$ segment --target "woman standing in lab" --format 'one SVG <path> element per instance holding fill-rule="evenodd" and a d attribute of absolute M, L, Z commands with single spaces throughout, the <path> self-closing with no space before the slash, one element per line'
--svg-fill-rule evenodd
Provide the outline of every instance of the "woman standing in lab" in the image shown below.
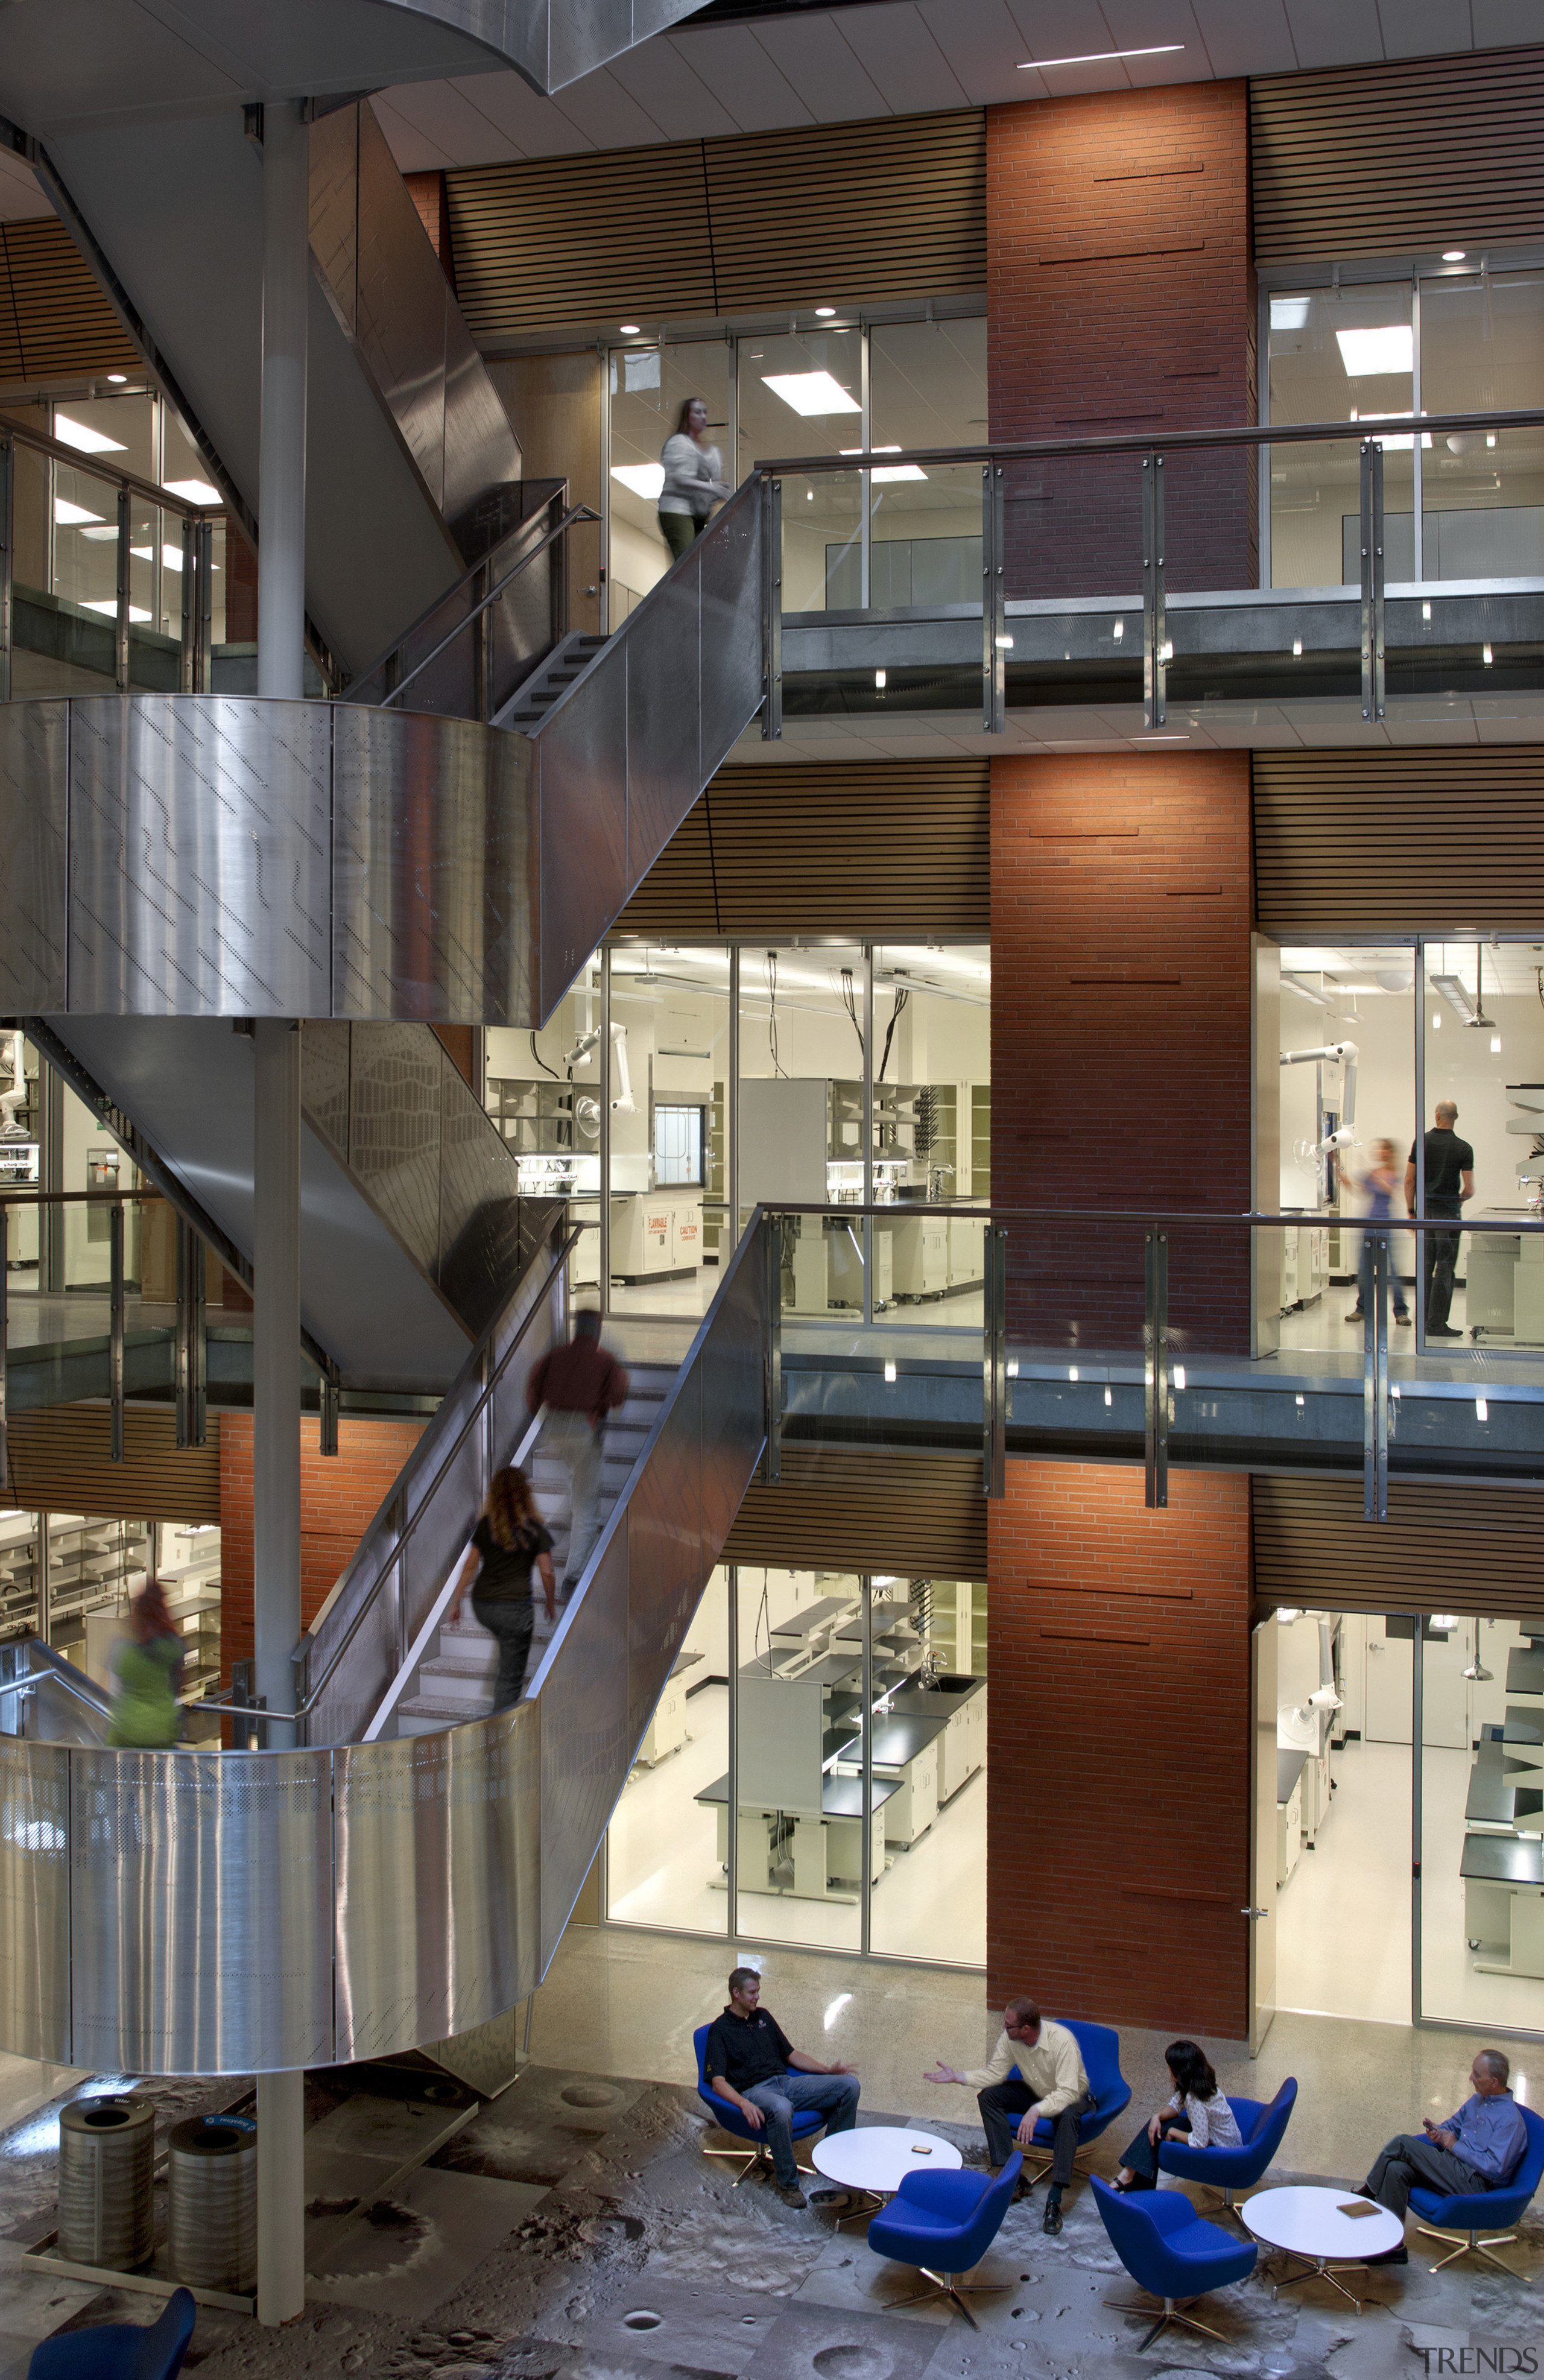
<path fill-rule="evenodd" d="M 1349 1321 L 1363 1318 L 1373 1296 L 1373 1231 L 1392 1221 L 1392 1197 L 1401 1184 L 1394 1143 L 1385 1137 L 1373 1142 L 1373 1164 L 1360 1178 L 1347 1166 L 1339 1149 L 1335 1156 L 1336 1170 L 1343 1185 L 1364 1193 L 1368 1200 L 1362 1235 L 1356 1305 L 1345 1318 Z M 1391 1275 L 1396 1324 L 1408 1325 L 1411 1318 L 1403 1285 L 1392 1261 L 1393 1250 L 1391 1246 Z"/>
<path fill-rule="evenodd" d="M 664 443 L 661 456 L 664 476 L 659 501 L 660 527 L 675 560 L 681 558 L 706 527 L 712 505 L 728 498 L 733 492 L 722 479 L 722 456 L 717 447 L 705 443 L 709 417 L 705 402 L 698 396 L 684 401 L 675 429 Z"/>

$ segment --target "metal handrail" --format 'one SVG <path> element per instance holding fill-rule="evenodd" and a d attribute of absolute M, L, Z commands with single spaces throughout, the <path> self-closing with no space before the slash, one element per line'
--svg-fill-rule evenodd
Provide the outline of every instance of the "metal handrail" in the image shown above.
<path fill-rule="evenodd" d="M 557 523 L 542 536 L 416 666 L 372 707 L 384 708 L 395 702 L 409 685 L 470 627 L 515 578 L 572 525 L 580 520 L 597 521 L 602 516 L 588 505 L 578 504 L 570 507 Z M 484 565 L 480 564 L 465 574 L 458 585 L 463 586 Z M 458 589 L 451 589 L 440 602 L 448 601 Z M 400 650 L 400 641 L 392 650 Z M 373 674 L 373 669 L 363 674 Z"/>
<path fill-rule="evenodd" d="M 322 1671 L 292 1713 L 264 1709 L 256 1715 L 266 1720 L 300 1720 L 310 1714 L 407 1546 L 472 1428 L 483 1415 L 488 1402 L 564 1268 L 579 1237 L 579 1226 L 566 1226 L 556 1259 L 526 1317 L 491 1375 L 389 1553 L 382 1562 Z M 253 1708 L 221 1697 L 191 1704 L 187 1706 L 227 1715 Z M 291 1653 L 292 1664 L 306 1660 L 314 1645 L 309 1633 Z"/>
<path fill-rule="evenodd" d="M 882 1220 L 944 1215 L 1001 1222 L 1005 1220 L 1172 1227 L 1185 1225 L 1242 1227 L 1299 1226 L 1331 1220 L 1360 1227 L 1367 1219 L 1313 1208 L 1283 1213 L 1225 1210 L 1098 1209 L 979 1206 L 962 1201 L 908 1201 L 864 1206 L 856 1204 L 827 1205 L 789 1201 L 767 1201 L 761 1210 L 771 1216 L 795 1214 Z M 1379 1222 L 1378 1230 L 1452 1230 L 1457 1222 L 1465 1232 L 1544 1232 L 1544 1216 L 1532 1220 L 1524 1216 L 1495 1218 L 1409 1215 Z"/>
<path fill-rule="evenodd" d="M 1501 411 L 1369 417 L 1338 423 L 1275 424 L 1167 431 L 1125 432 L 1095 438 L 1027 440 L 973 446 L 912 448 L 756 461 L 752 475 L 858 473 L 876 468 L 894 469 L 914 465 L 987 464 L 1064 456 L 1139 455 L 1281 444 L 1374 440 L 1473 430 L 1494 431 L 1544 427 L 1544 409 L 1526 408 Z"/>
<path fill-rule="evenodd" d="M 26 1653 L 30 1660 L 40 1656 L 41 1665 L 0 1684 L 0 1698 L 48 1683 L 57 1684 L 100 1717 L 111 1717 L 111 1701 L 55 1650 L 40 1638 L 22 1639 L 8 1649 Z"/>
<path fill-rule="evenodd" d="M 0 424 L 0 444 L 14 441 L 69 465 L 121 490 L 152 502 L 161 509 L 187 521 L 215 521 L 227 517 L 229 508 L 224 501 L 213 505 L 198 505 L 129 472 L 114 468 L 110 464 L 19 421 L 8 419 Z"/>

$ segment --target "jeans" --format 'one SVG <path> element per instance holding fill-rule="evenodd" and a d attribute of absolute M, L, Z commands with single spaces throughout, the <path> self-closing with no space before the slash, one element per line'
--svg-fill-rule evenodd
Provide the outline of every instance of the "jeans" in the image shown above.
<path fill-rule="evenodd" d="M 1123 2166 L 1155 2187 L 1159 2171 L 1158 2148 L 1150 2140 L 1145 2125 L 1124 2153 L 1121 2161 Z M 1186 2140 L 1191 2129 L 1189 2118 L 1173 2113 L 1165 2113 L 1161 2131 L 1161 2140 L 1171 2138 Z"/>
<path fill-rule="evenodd" d="M 758 2084 L 742 2095 L 763 2111 L 767 2119 L 763 2135 L 772 2152 L 777 2183 L 783 2187 L 796 2187 L 799 2180 L 792 2139 L 792 2120 L 795 2111 L 812 2108 L 825 2112 L 827 2136 L 855 2128 L 860 2088 L 858 2078 L 793 2071 Z"/>
<path fill-rule="evenodd" d="M 1374 1293 L 1373 1280 L 1374 1261 L 1373 1233 L 1371 1230 L 1363 1230 L 1358 1272 L 1357 1310 L 1365 1314 L 1371 1310 Z M 1395 1315 L 1404 1315 L 1408 1310 L 1403 1285 L 1393 1269 L 1398 1257 L 1392 1238 L 1389 1253 L 1389 1275 Z"/>
<path fill-rule="evenodd" d="M 569 1474 L 570 1529 L 562 1586 L 565 1594 L 577 1585 L 599 1534 L 603 1439 L 603 1429 L 593 1427 L 587 1415 L 574 1411 L 548 1408 L 542 1428 L 539 1450 L 556 1458 Z"/>
<path fill-rule="evenodd" d="M 1421 1234 L 1423 1292 L 1427 1332 L 1441 1331 L 1448 1326 L 1461 1232 L 1457 1230 L 1429 1230 Z M 1459 1214 L 1459 1208 L 1429 1203 L 1428 1212 L 1434 1215 Z"/>
<path fill-rule="evenodd" d="M 476 1621 L 498 1640 L 499 1658 L 492 1710 L 496 1711 L 511 1706 L 521 1698 L 535 1620 L 529 1598 L 486 1600 L 479 1597 L 474 1591 L 471 1600 Z"/>
<path fill-rule="evenodd" d="M 991 2165 L 999 2169 L 1016 2147 L 1017 2120 L 1036 2104 L 1024 2082 L 1009 2081 L 981 2090 L 978 2098 Z M 1095 2104 L 1087 2093 L 1059 2112 L 1053 2119 L 1052 2182 L 1064 2189 L 1071 2183 L 1081 2119 Z"/>
<path fill-rule="evenodd" d="M 1489 2190 L 1490 2184 L 1453 2151 L 1439 2148 L 1425 2134 L 1398 2136 L 1389 2142 L 1373 2163 L 1362 2192 L 1403 2219 L 1407 2211 L 1410 2190 L 1418 2183 L 1444 2195 L 1465 2196 Z"/>

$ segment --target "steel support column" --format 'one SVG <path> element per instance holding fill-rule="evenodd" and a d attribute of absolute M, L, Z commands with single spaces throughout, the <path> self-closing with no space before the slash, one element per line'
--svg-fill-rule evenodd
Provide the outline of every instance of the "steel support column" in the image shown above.
<path fill-rule="evenodd" d="M 262 337 L 259 513 L 261 544 L 258 597 L 258 696 L 298 699 L 304 692 L 306 478 L 306 422 L 310 261 L 309 128 L 297 102 L 274 99 L 263 109 L 263 224 Z"/>

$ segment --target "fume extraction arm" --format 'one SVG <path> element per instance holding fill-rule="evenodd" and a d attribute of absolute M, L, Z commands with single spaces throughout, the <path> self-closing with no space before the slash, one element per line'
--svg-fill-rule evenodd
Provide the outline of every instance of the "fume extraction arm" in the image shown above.
<path fill-rule="evenodd" d="M 1359 1048 L 1354 1041 L 1345 1040 L 1335 1044 L 1282 1052 L 1280 1062 L 1283 1066 L 1310 1062 L 1340 1062 L 1344 1068 L 1344 1086 L 1341 1124 L 1315 1151 L 1321 1156 L 1332 1148 L 1350 1147 L 1354 1141 Z"/>
<path fill-rule="evenodd" d="M 610 1028 L 620 1093 L 611 1100 L 613 1113 L 635 1114 L 636 1102 L 632 1093 L 626 1050 L 627 1026 L 614 1022 Z M 590 1139 L 598 1139 L 602 1111 L 599 1100 L 586 1095 L 575 1100 L 575 1118 L 582 1133 Z M 570 1069 L 591 1052 L 601 1041 L 601 1028 L 596 1026 L 582 1034 L 562 1061 Z"/>

